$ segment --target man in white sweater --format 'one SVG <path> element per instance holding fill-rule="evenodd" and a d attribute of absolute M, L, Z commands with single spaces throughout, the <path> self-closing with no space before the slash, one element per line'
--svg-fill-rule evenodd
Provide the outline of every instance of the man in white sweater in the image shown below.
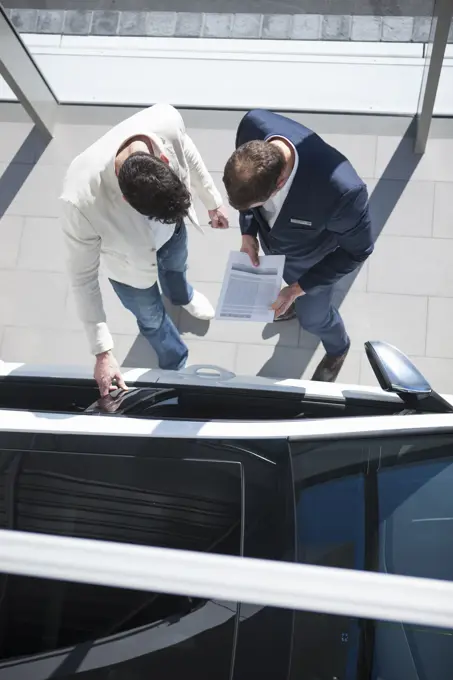
<path fill-rule="evenodd" d="M 173 304 L 182 306 L 197 319 L 213 319 L 214 310 L 210 302 L 187 283 L 187 239 L 185 218 L 200 230 L 192 202 L 191 190 L 193 186 L 207 210 L 213 228 L 228 228 L 228 220 L 221 197 L 194 144 L 187 134 L 180 114 L 170 105 L 158 104 L 136 114 L 113 128 L 73 161 L 67 173 L 61 198 L 64 206 L 64 231 L 69 253 L 69 271 L 79 315 L 85 327 L 92 352 L 96 358 L 94 374 L 102 396 L 106 396 L 114 385 L 126 387 L 113 352 L 113 341 L 107 325 L 99 283 L 99 270 L 101 261 L 114 289 L 124 306 L 135 315 L 139 329 L 156 351 L 160 368 L 177 370 L 185 365 L 189 351 L 165 310 L 158 285 L 158 278 L 163 293 Z"/>

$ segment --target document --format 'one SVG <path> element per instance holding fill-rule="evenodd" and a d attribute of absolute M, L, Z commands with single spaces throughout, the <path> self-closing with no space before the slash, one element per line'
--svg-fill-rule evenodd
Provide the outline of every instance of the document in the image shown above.
<path fill-rule="evenodd" d="M 285 255 L 260 256 L 260 263 L 258 267 L 253 266 L 248 255 L 240 252 L 231 252 L 229 258 L 215 317 L 220 320 L 270 322 L 274 321 L 274 310 L 270 309 L 271 305 L 275 302 L 281 289 Z"/>

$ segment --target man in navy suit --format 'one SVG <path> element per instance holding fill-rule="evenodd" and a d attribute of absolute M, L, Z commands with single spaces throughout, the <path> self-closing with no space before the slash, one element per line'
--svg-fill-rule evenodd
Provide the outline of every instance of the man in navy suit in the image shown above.
<path fill-rule="evenodd" d="M 282 289 L 274 305 L 276 320 L 286 320 L 297 316 L 302 327 L 320 338 L 327 352 L 311 379 L 332 382 L 336 380 L 350 348 L 350 341 L 342 319 L 332 300 L 334 286 L 341 278 L 358 268 L 373 251 L 373 243 L 366 186 L 347 159 L 308 128 L 286 117 L 262 110 L 253 110 L 246 114 L 238 128 L 235 151 L 226 164 L 223 180 L 232 206 L 239 210 L 242 236 L 242 251 L 248 253 L 253 264 L 258 265 L 259 240 L 265 253 L 286 255 L 284 277 L 288 285 Z"/>

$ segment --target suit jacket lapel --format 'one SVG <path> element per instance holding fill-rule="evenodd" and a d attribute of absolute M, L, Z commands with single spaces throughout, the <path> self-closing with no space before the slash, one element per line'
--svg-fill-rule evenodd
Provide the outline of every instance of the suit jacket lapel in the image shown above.
<path fill-rule="evenodd" d="M 297 208 L 298 200 L 301 191 L 300 187 L 303 186 L 306 188 L 309 179 L 300 154 L 299 155 L 299 164 L 290 189 L 276 220 L 273 228 L 276 229 L 287 226 L 292 218 L 298 216 L 304 219 L 304 215 L 299 216 Z"/>

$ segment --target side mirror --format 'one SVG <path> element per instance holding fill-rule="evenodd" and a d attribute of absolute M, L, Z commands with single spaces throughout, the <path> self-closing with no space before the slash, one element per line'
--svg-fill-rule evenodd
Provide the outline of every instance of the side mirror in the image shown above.
<path fill-rule="evenodd" d="M 389 344 L 379 341 L 370 341 L 365 343 L 365 350 L 369 361 L 379 383 L 383 390 L 396 393 L 402 400 L 408 408 L 422 411 L 441 412 L 453 412 L 453 406 L 436 393 L 421 373 L 408 358 L 401 351 Z"/>

